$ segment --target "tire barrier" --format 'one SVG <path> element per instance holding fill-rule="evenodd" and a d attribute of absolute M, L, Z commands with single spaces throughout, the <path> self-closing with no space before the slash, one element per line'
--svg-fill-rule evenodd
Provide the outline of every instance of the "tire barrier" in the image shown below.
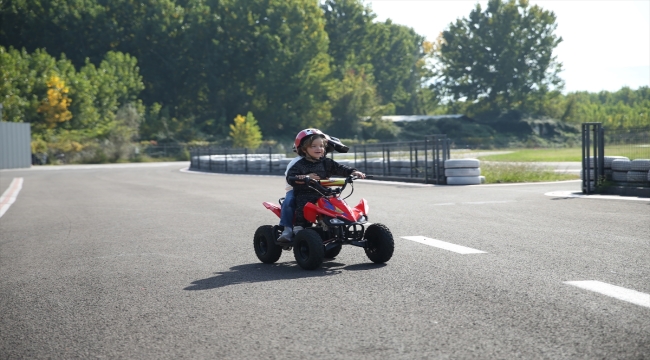
<path fill-rule="evenodd" d="M 648 181 L 648 172 L 644 171 L 628 171 L 627 174 L 627 182 L 642 183 L 644 183 Z"/>
<path fill-rule="evenodd" d="M 636 160 L 632 160 L 630 166 L 630 170 L 635 171 L 642 171 L 646 172 L 650 171 L 650 159 L 634 159 Z"/>
<path fill-rule="evenodd" d="M 631 169 L 631 162 L 629 159 L 625 158 L 626 159 L 616 159 L 612 161 L 611 168 L 615 171 L 630 171 Z"/>
<path fill-rule="evenodd" d="M 625 171 L 613 171 L 612 176 L 612 180 L 616 182 L 626 182 L 627 180 L 627 172 Z"/>
<path fill-rule="evenodd" d="M 617 159 L 629 160 L 629 158 L 622 156 L 605 156 L 603 157 L 604 161 L 604 168 L 607 169 L 611 169 L 612 167 L 612 162 Z M 591 168 L 595 167 L 595 161 L 594 157 L 590 157 L 589 160 L 589 167 Z"/>
<path fill-rule="evenodd" d="M 447 184 L 450 185 L 476 185 L 481 184 L 481 180 L 480 176 L 461 176 L 457 177 L 447 177 Z"/>
<path fill-rule="evenodd" d="M 444 162 L 446 180 L 448 185 L 477 185 L 485 182 L 485 177 L 481 177 L 480 162 L 478 159 L 451 159 Z"/>
<path fill-rule="evenodd" d="M 605 179 L 619 184 L 617 185 L 644 186 L 650 186 L 650 159 L 639 159 L 631 160 L 623 156 L 605 156 Z M 590 157 L 589 162 L 590 167 L 594 165 L 594 159 Z M 595 174 L 593 170 L 589 174 L 592 179 L 594 178 Z M 581 170 L 579 178 L 584 179 L 584 174 Z"/>

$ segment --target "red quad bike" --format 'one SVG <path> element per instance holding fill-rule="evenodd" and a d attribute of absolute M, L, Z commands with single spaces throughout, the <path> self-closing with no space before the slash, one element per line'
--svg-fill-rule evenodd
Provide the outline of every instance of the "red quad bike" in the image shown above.
<path fill-rule="evenodd" d="M 262 225 L 256 231 L 254 237 L 254 247 L 257 257 L 264 263 L 274 263 L 278 261 L 283 250 L 293 250 L 296 262 L 304 269 L 311 270 L 318 268 L 326 258 L 330 259 L 336 257 L 340 252 L 343 245 L 351 245 L 364 248 L 365 252 L 369 259 L 375 263 L 385 263 L 392 257 L 394 249 L 394 241 L 391 231 L 384 225 L 376 223 L 364 227 L 368 220 L 368 204 L 364 198 L 354 207 L 350 207 L 340 196 L 347 186 L 351 185 L 352 190 L 346 198 L 353 194 L 353 182 L 357 177 L 351 176 L 344 179 L 334 180 L 315 180 L 308 177 L 304 179 L 310 187 L 318 192 L 323 196 L 318 199 L 316 204 L 306 203 L 304 210 L 304 216 L 313 226 L 307 227 L 295 235 L 291 243 L 279 243 L 277 240 L 282 232 L 283 226 Z M 280 217 L 281 211 L 280 206 L 273 203 L 263 202 L 264 206 Z"/>

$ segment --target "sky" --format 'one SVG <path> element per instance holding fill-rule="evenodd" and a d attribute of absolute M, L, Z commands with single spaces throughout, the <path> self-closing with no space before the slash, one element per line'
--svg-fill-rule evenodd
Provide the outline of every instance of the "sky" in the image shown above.
<path fill-rule="evenodd" d="M 563 41 L 556 48 L 554 54 L 563 65 L 563 71 L 560 75 L 565 81 L 565 92 L 581 91 L 598 92 L 603 90 L 616 91 L 625 86 L 635 89 L 641 86 L 650 86 L 650 0 L 530 0 L 530 6 L 536 5 L 555 13 L 557 26 L 555 34 L 562 37 Z M 478 2 L 484 10 L 488 1 L 463 0 L 364 0 L 366 4 L 370 5 L 377 16 L 377 21 L 384 21 L 389 18 L 395 23 L 410 27 L 429 40 L 435 40 L 439 33 L 457 19 L 467 17 Z"/>

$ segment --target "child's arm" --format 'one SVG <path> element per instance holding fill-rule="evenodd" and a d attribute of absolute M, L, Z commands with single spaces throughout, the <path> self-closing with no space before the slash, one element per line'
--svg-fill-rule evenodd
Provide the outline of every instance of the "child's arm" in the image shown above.
<path fill-rule="evenodd" d="M 313 179 L 320 180 L 319 176 L 314 173 L 309 173 L 305 174 L 306 172 L 303 166 L 300 165 L 300 163 L 297 163 L 288 170 L 286 179 L 289 184 L 295 187 L 300 188 L 306 188 L 307 186 L 306 181 L 296 180 L 290 180 L 290 178 L 294 178 L 303 179 L 308 176 Z"/>
<path fill-rule="evenodd" d="M 340 164 L 335 161 L 328 158 L 326 159 L 327 163 L 328 174 L 343 176 L 355 175 L 361 178 L 365 178 L 365 174 L 361 172 L 356 169 Z"/>

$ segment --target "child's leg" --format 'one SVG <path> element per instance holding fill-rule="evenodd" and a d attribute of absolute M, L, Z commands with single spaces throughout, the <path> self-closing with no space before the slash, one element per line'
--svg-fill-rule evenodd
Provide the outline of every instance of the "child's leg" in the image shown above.
<path fill-rule="evenodd" d="M 285 198 L 282 204 L 280 221 L 280 225 L 284 227 L 284 229 L 281 235 L 278 240 L 281 242 L 291 242 L 293 235 L 293 221 L 295 209 L 295 201 L 294 192 L 295 191 L 291 190 L 286 193 Z"/>
<path fill-rule="evenodd" d="M 286 228 L 293 228 L 293 224 L 295 209 L 296 208 L 295 203 L 294 191 L 292 189 L 286 193 L 285 198 L 282 204 L 281 210 L 280 225 Z"/>
<path fill-rule="evenodd" d="M 304 217 L 304 206 L 309 202 L 315 203 L 321 196 L 317 194 L 301 194 L 296 197 L 296 220 L 295 225 L 302 227 L 300 228 L 306 227 L 309 223 Z"/>

